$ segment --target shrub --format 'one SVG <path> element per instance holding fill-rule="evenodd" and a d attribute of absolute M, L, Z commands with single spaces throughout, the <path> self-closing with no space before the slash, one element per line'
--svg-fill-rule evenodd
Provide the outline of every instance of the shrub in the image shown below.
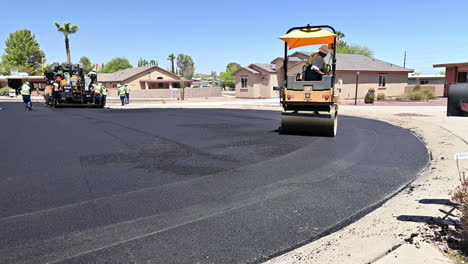
<path fill-rule="evenodd" d="M 385 98 L 385 94 L 383 93 L 379 93 L 377 96 L 377 100 L 384 100 Z"/>
<path fill-rule="evenodd" d="M 422 89 L 420 84 L 416 84 L 414 88 L 413 89 L 414 92 L 420 91 Z"/>
<path fill-rule="evenodd" d="M 408 98 L 411 100 L 417 100 L 417 101 L 421 100 L 425 100 L 432 99 L 436 98 L 435 94 L 432 91 L 428 90 L 418 90 L 411 92 L 408 94 Z"/>
<path fill-rule="evenodd" d="M 461 220 L 462 225 L 463 229 L 462 237 L 463 241 L 463 245 L 466 247 L 468 243 L 468 179 L 464 179 L 463 181 L 462 179 L 462 184 L 458 187 L 456 189 L 452 194 L 452 200 L 459 204 L 460 205 L 461 213 L 462 213 Z"/>
<path fill-rule="evenodd" d="M 410 100 L 414 100 L 419 101 L 424 99 L 424 96 L 422 92 L 416 91 L 414 92 L 410 92 L 408 95 L 408 97 Z"/>
<path fill-rule="evenodd" d="M 9 90 L 12 88 L 8 87 L 3 87 L 5 88 L 0 88 L 0 96 L 9 96 Z"/>
<path fill-rule="evenodd" d="M 368 104 L 373 104 L 375 99 L 375 90 L 374 88 L 370 88 L 366 94 L 364 100 L 365 103 Z"/>
<path fill-rule="evenodd" d="M 426 89 L 427 90 L 423 90 L 422 92 L 425 98 L 428 99 L 432 99 L 436 98 L 435 94 L 431 91 Z"/>

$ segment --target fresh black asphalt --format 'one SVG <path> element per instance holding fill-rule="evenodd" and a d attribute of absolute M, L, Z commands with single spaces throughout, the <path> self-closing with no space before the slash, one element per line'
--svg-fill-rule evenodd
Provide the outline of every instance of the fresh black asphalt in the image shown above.
<path fill-rule="evenodd" d="M 424 145 L 410 132 L 383 122 L 352 117 L 341 116 L 338 136 L 334 138 L 279 134 L 280 114 L 274 111 L 211 109 L 159 109 L 137 110 L 83 109 L 51 109 L 36 103 L 33 111 L 23 111 L 21 103 L 0 103 L 0 156 L 0 263 L 248 263 L 261 261 L 315 239 L 355 220 L 416 177 L 428 162 L 428 152 Z"/>

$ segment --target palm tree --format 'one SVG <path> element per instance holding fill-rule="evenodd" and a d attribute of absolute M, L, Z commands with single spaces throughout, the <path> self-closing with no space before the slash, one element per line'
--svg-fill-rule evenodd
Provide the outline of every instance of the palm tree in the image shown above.
<path fill-rule="evenodd" d="M 175 73 L 174 64 L 175 55 L 171 53 L 168 58 L 169 61 L 170 59 L 171 63 L 171 72 L 174 73 Z"/>
<path fill-rule="evenodd" d="M 55 26 L 56 26 L 58 31 L 64 34 L 65 38 L 65 43 L 67 56 L 68 64 L 71 64 L 71 60 L 69 44 L 69 40 L 68 35 L 76 33 L 79 29 L 79 26 L 75 25 L 71 25 L 71 23 L 65 22 L 64 22 L 62 26 L 59 22 L 55 22 Z"/>

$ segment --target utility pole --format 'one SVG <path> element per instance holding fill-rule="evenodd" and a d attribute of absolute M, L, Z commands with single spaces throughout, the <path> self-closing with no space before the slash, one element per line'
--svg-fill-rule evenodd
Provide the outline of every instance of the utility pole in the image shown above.
<path fill-rule="evenodd" d="M 403 67 L 406 68 L 406 52 L 405 50 L 404 57 L 404 62 Z"/>
<path fill-rule="evenodd" d="M 357 101 L 358 91 L 359 80 L 360 72 L 356 72 L 356 84 L 355 99 L 355 105 L 357 105 Z"/>

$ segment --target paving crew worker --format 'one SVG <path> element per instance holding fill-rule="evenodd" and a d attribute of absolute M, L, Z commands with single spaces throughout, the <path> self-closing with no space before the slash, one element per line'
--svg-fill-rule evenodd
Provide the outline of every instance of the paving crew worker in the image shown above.
<path fill-rule="evenodd" d="M 94 87 L 94 94 L 93 103 L 99 105 L 101 100 L 101 87 L 98 85 L 93 85 Z"/>
<path fill-rule="evenodd" d="M 21 87 L 20 92 L 22 96 L 25 107 L 25 110 L 32 110 L 31 93 L 31 88 L 29 84 L 29 82 L 25 82 Z"/>
<path fill-rule="evenodd" d="M 305 66 L 305 75 L 303 79 L 306 81 L 321 81 L 324 74 L 326 74 L 324 71 L 325 66 L 326 66 L 324 58 L 329 54 L 328 47 L 327 45 L 322 45 L 318 50 L 318 52 L 311 54 Z"/>
<path fill-rule="evenodd" d="M 106 103 L 107 92 L 108 92 L 107 88 L 102 85 L 102 83 L 100 83 L 99 82 L 98 87 L 100 87 L 101 93 L 101 105 L 103 105 L 103 107 Z"/>
<path fill-rule="evenodd" d="M 96 82 L 97 78 L 97 76 L 96 72 L 92 71 L 91 71 L 87 74 L 88 76 L 91 80 L 92 83 Z"/>
<path fill-rule="evenodd" d="M 125 104 L 129 104 L 129 100 L 130 88 L 126 82 L 125 84 Z"/>
<path fill-rule="evenodd" d="M 120 84 L 117 85 L 118 90 L 118 94 L 120 97 L 120 99 L 121 101 L 123 107 L 125 103 L 125 87 L 120 85 Z"/>
<path fill-rule="evenodd" d="M 60 99 L 60 88 L 59 81 L 54 81 L 52 85 L 52 92 L 54 104 L 57 104 Z"/>

